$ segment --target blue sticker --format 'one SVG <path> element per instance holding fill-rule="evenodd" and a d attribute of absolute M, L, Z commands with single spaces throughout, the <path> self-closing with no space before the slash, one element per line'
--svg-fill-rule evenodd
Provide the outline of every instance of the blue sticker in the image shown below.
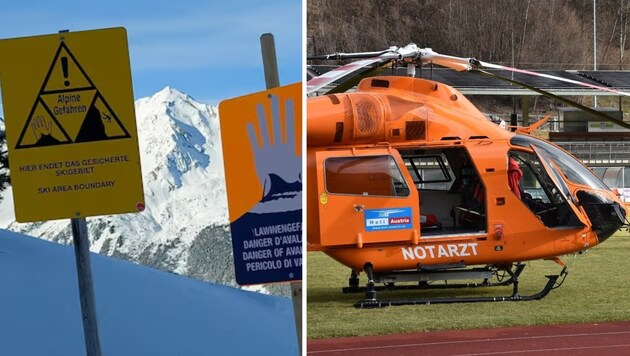
<path fill-rule="evenodd" d="M 412 229 L 412 210 L 409 206 L 405 208 L 375 209 L 371 210 L 365 210 L 365 231 L 397 230 L 406 229 Z"/>

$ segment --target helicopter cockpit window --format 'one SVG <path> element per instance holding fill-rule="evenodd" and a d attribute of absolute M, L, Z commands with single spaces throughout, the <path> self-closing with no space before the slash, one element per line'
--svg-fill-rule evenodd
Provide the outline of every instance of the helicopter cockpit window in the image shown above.
<path fill-rule="evenodd" d="M 325 160 L 325 184 L 327 192 L 333 194 L 344 194 L 369 196 L 406 197 L 411 193 L 393 157 L 387 155 L 385 156 L 339 157 L 329 158 Z"/>
<path fill-rule="evenodd" d="M 532 144 L 545 160 L 553 162 L 551 169 L 560 171 L 568 180 L 577 184 L 584 185 L 599 190 L 610 190 L 599 178 L 579 161 L 559 148 L 549 143 L 537 138 L 531 136 L 518 134 L 511 139 L 511 145 L 521 146 L 529 148 Z"/>
<path fill-rule="evenodd" d="M 581 224 L 571 209 L 563 195 L 555 184 L 553 180 L 547 173 L 539 159 L 534 154 L 518 151 L 510 151 L 508 158 L 508 165 L 518 165 L 518 168 L 508 166 L 508 180 L 515 177 L 510 177 L 510 170 L 520 169 L 522 176 L 517 182 L 508 182 L 512 190 L 519 189 L 520 195 L 514 192 L 532 212 L 542 221 L 545 226 L 550 227 L 579 226 Z"/>

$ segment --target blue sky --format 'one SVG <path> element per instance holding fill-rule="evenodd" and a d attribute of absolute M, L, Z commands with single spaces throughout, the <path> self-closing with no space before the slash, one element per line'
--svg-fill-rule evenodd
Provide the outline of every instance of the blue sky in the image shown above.
<path fill-rule="evenodd" d="M 121 26 L 126 27 L 128 34 L 135 99 L 149 96 L 167 86 L 181 90 L 199 101 L 215 105 L 221 100 L 265 90 L 259 37 L 264 33 L 274 33 L 281 85 L 297 82 L 302 79 L 302 0 L 208 0 L 204 1 L 186 0 L 116 0 L 100 1 L 82 0 L 28 1 L 0 0 L 0 39 L 55 33 L 62 29 L 74 31 Z"/>

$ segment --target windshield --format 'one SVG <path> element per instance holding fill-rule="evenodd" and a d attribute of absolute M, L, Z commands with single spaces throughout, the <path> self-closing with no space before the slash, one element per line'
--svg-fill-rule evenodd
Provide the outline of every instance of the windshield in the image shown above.
<path fill-rule="evenodd" d="M 591 171 L 575 158 L 569 154 L 555 146 L 547 142 L 537 138 L 525 135 L 518 134 L 510 140 L 512 145 L 530 148 L 530 144 L 536 147 L 537 151 L 545 160 L 553 162 L 552 171 L 556 168 L 560 170 L 565 177 L 570 181 L 574 183 L 590 187 L 599 190 L 610 190 L 607 186 Z"/>

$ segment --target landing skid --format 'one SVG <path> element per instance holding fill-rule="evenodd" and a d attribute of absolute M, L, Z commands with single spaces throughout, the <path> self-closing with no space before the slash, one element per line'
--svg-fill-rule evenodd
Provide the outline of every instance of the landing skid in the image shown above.
<path fill-rule="evenodd" d="M 421 290 L 444 289 L 470 288 L 500 286 L 505 286 L 513 284 L 515 279 L 519 277 L 526 265 L 520 263 L 515 265 L 511 273 L 508 272 L 509 278 L 496 282 L 490 282 L 489 279 L 496 273 L 496 269 L 488 268 L 479 268 L 463 271 L 418 272 L 412 271 L 401 272 L 384 276 L 375 276 L 375 282 L 385 284 L 372 287 L 375 291 L 394 290 Z M 352 273 L 349 282 L 349 286 L 342 288 L 342 293 L 355 293 L 366 292 L 368 287 L 363 287 L 359 286 L 359 280 L 357 275 Z M 460 283 L 430 284 L 429 281 L 445 281 L 457 279 L 474 279 L 477 278 L 483 281 L 476 283 Z M 396 282 L 408 282 L 410 281 L 420 281 L 415 285 L 397 285 Z"/>
<path fill-rule="evenodd" d="M 386 285 L 378 287 L 374 284 L 375 276 L 372 270 L 372 265 L 368 263 L 365 267 L 365 271 L 368 277 L 367 287 L 358 287 L 358 279 L 354 272 L 350 279 L 350 287 L 344 288 L 345 292 L 365 292 L 366 299 L 357 302 L 354 307 L 363 308 L 375 308 L 402 305 L 466 303 L 539 300 L 543 298 L 553 289 L 560 277 L 566 277 L 568 272 L 565 266 L 558 275 L 547 275 L 548 281 L 542 290 L 534 295 L 519 295 L 519 277 L 524 268 L 524 264 L 518 264 L 513 268 L 502 269 L 509 274 L 510 278 L 504 281 L 490 283 L 486 277 L 482 283 L 467 283 L 438 285 L 434 286 L 423 283 L 413 286 L 404 286 Z M 484 297 L 433 298 L 382 300 L 377 298 L 377 291 L 390 290 L 457 288 L 491 286 L 505 286 L 512 285 L 513 291 L 511 296 Z M 416 273 L 414 274 L 434 279 L 446 277 L 469 278 L 479 275 L 485 276 L 488 272 L 495 273 L 491 269 L 486 268 L 461 271 L 448 271 Z M 411 273 L 407 273 L 394 275 L 402 281 L 401 277 Z M 376 280 L 382 279 L 382 276 L 377 276 Z M 393 277 L 390 275 L 385 279 Z"/>

